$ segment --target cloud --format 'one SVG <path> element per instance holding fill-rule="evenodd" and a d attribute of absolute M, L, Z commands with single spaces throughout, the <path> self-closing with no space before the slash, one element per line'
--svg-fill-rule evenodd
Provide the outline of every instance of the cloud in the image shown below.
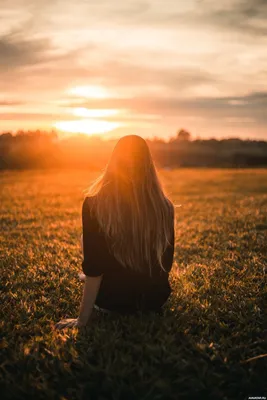
<path fill-rule="evenodd" d="M 267 107 L 267 91 L 265 92 L 258 92 L 252 93 L 246 96 L 247 99 L 253 102 L 261 102 L 261 103 L 266 105 Z"/>
<path fill-rule="evenodd" d="M 144 93 L 146 90 L 146 86 L 161 86 L 169 89 L 182 90 L 199 84 L 215 82 L 215 77 L 211 74 L 201 68 L 187 67 L 160 67 L 135 63 L 118 60 L 105 62 L 88 70 L 88 76 L 95 78 L 102 78 L 103 83 L 109 85 L 118 87 L 123 86 L 130 87 L 143 86 Z"/>
<path fill-rule="evenodd" d="M 266 0 L 242 0 L 238 2 L 237 3 L 234 8 L 235 12 L 242 18 L 243 17 L 253 18 L 254 17 L 267 18 L 267 5 Z"/>
<path fill-rule="evenodd" d="M 168 29 L 176 27 L 177 30 L 182 26 L 213 28 L 217 30 L 227 30 L 231 32 L 237 32 L 242 35 L 247 36 L 262 36 L 264 38 L 267 32 L 267 27 L 266 23 L 267 17 L 267 4 L 266 0 L 233 0 L 218 2 L 211 0 L 201 0 L 194 2 L 194 6 L 189 6 L 183 5 L 179 2 L 173 2 L 167 5 L 165 0 L 161 0 L 139 8 L 138 20 L 130 11 L 122 13 L 119 7 L 116 11 L 116 17 L 121 23 L 126 22 L 130 24 L 143 25 L 147 24 L 151 26 L 164 28 Z"/>
<path fill-rule="evenodd" d="M 267 129 L 266 113 L 267 107 L 267 92 L 254 92 L 244 96 L 213 98 L 184 99 L 178 97 L 174 98 L 146 97 L 98 99 L 84 101 L 79 104 L 75 103 L 65 104 L 64 112 L 50 113 L 32 113 L 18 112 L 0 113 L 0 120 L 5 121 L 44 121 L 73 120 L 78 117 L 66 113 L 66 109 L 79 106 L 94 109 L 114 108 L 122 111 L 122 115 L 119 114 L 111 117 L 105 117 L 106 121 L 132 122 L 133 124 L 137 122 L 144 123 L 162 123 L 166 119 L 174 118 L 187 120 L 191 118 L 195 121 L 200 119 L 205 121 L 216 121 L 220 124 L 235 122 L 244 127 L 248 121 L 252 124 L 259 124 Z M 124 110 L 129 110 L 126 115 Z"/>
<path fill-rule="evenodd" d="M 71 51 L 63 51 L 58 47 L 54 46 L 50 37 L 39 37 L 35 35 L 31 35 L 23 29 L 24 25 L 19 28 L 1 36 L 0 37 L 0 70 L 1 74 L 11 71 L 15 74 L 17 70 L 21 70 L 26 67 L 40 67 L 44 66 L 49 67 L 53 63 L 59 65 L 60 62 L 72 61 L 79 58 L 80 53 L 83 51 L 83 48 L 78 48 Z M 86 50 L 91 50 L 93 46 L 86 45 Z"/>
<path fill-rule="evenodd" d="M 245 121 L 248 118 L 264 123 L 267 127 L 266 113 L 267 109 L 267 92 L 258 92 L 249 94 L 244 96 L 211 98 L 209 97 L 204 98 L 186 99 L 179 97 L 166 98 L 158 97 L 144 97 L 122 98 L 102 99 L 82 101 L 78 107 L 95 108 L 97 109 L 106 108 L 127 109 L 134 113 L 158 115 L 164 118 L 184 116 L 185 117 L 199 117 L 208 119 L 238 118 Z M 69 103 L 66 107 L 77 107 L 77 103 Z"/>
<path fill-rule="evenodd" d="M 62 91 L 68 86 L 92 84 L 100 84 L 115 90 L 125 89 L 129 93 L 143 92 L 144 95 L 155 88 L 165 91 L 166 96 L 175 91 L 182 92 L 203 84 L 211 85 L 216 83 L 216 76 L 200 67 L 170 66 L 163 67 L 153 63 L 154 65 L 142 63 L 142 59 L 135 62 L 126 60 L 122 53 L 118 53 L 113 57 L 112 53 L 106 55 L 106 60 L 98 61 L 93 54 L 94 46 L 88 46 L 71 51 L 61 55 L 48 55 L 51 47 L 48 41 L 41 47 L 42 41 L 36 54 L 37 43 L 25 39 L 16 41 L 10 45 L 11 40 L 7 40 L 9 50 L 4 52 L 9 53 L 5 61 L 9 68 L 2 71 L 3 80 L 1 86 L 7 91 L 15 91 L 19 83 L 20 89 L 29 92 L 37 90 L 48 93 L 52 90 Z M 89 57 L 87 63 L 79 63 L 85 56 Z M 1 53 L 1 40 L 0 42 L 0 55 Z"/>
<path fill-rule="evenodd" d="M 3 15 L 15 18 L 19 21 L 23 21 L 27 32 L 32 29 L 36 31 L 49 30 L 58 31 L 81 28 L 87 29 L 90 25 L 90 29 L 97 27 L 104 29 L 112 27 L 118 29 L 124 26 L 129 27 L 129 33 L 133 26 L 136 30 L 142 26 L 146 28 L 150 27 L 155 28 L 178 29 L 182 26 L 200 27 L 207 26 L 235 31 L 245 35 L 265 35 L 267 28 L 265 23 L 267 18 L 267 0 L 230 0 L 219 2 L 212 0 L 191 0 L 187 2 L 167 0 L 147 1 L 128 0 L 127 2 L 112 0 L 103 0 L 96 2 L 78 0 L 74 2 L 65 0 L 37 0 L 39 2 L 14 0 L 6 1 L 1 0 L 1 11 Z M 4 23 L 4 17 L 0 21 Z M 28 21 L 24 20 L 28 17 Z"/>
<path fill-rule="evenodd" d="M 0 113 L 0 121 L 46 121 L 51 122 L 59 120 L 63 118 L 63 114 L 43 113 L 39 113 L 15 112 L 11 112 L 9 113 Z M 73 117 L 73 116 L 68 115 L 64 115 L 64 119 L 69 120 L 75 119 Z"/>
<path fill-rule="evenodd" d="M 47 53 L 50 48 L 50 44 L 48 39 L 32 39 L 22 36 L 24 35 L 15 32 L 4 35 L 0 39 L 0 60 L 1 58 L 0 66 L 1 70 L 6 69 L 11 69 L 28 65 L 36 64 L 44 61 L 47 57 Z"/>
<path fill-rule="evenodd" d="M 24 101 L 8 100 L 0 100 L 0 107 L 15 106 L 19 106 L 21 105 L 28 104 Z"/>
<path fill-rule="evenodd" d="M 2 95 L 9 96 L 20 91 L 20 98 L 25 93 L 25 102 L 30 93 L 40 93 L 42 96 L 46 93 L 54 93 L 63 90 L 73 77 L 84 76 L 84 68 L 79 66 L 80 56 L 84 50 L 82 47 L 69 51 L 62 51 L 62 49 L 53 45 L 51 39 L 47 37 L 39 37 L 35 35 L 30 35 L 22 26 L 4 35 L 0 36 L 0 83 Z M 86 50 L 92 50 L 93 46 L 87 45 Z"/>
<path fill-rule="evenodd" d="M 194 23 L 198 26 L 203 26 L 203 25 L 212 27 L 218 30 L 222 29 L 231 32 L 237 32 L 244 36 L 253 36 L 262 37 L 264 40 L 267 33 L 267 4 L 266 0 L 233 0 L 225 2 L 215 2 L 208 0 L 204 0 L 199 2 L 199 5 L 193 13 L 187 13 L 184 17 L 184 21 L 190 24 Z M 179 16 L 179 20 L 181 20 L 181 16 Z"/>

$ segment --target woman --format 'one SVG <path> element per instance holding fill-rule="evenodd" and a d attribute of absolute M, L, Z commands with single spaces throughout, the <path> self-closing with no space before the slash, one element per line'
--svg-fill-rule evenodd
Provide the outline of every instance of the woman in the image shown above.
<path fill-rule="evenodd" d="M 172 290 L 168 280 L 173 261 L 174 247 L 174 207 L 162 190 L 150 152 L 145 140 L 138 136 L 130 135 L 121 138 L 115 147 L 110 160 L 104 172 L 93 185 L 83 203 L 82 212 L 83 235 L 82 240 L 84 256 L 82 266 L 85 277 L 84 291 L 81 303 L 79 317 L 75 319 L 62 320 L 55 326 L 59 328 L 78 326 L 84 326 L 89 322 L 94 306 L 103 311 L 124 314 L 131 314 L 139 311 L 146 312 L 159 312 L 161 308 L 168 298 Z"/>

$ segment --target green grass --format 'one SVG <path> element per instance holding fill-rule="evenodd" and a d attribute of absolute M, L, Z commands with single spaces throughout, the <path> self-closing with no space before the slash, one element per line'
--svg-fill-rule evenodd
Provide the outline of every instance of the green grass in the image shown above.
<path fill-rule="evenodd" d="M 266 357 L 257 357 L 267 353 L 266 336 L 267 195 L 267 170 L 182 169 L 175 171 L 162 171 L 161 176 L 167 191 L 174 202 L 182 205 L 176 209 L 176 241 L 175 260 L 180 274 L 171 273 L 171 282 L 174 292 L 164 307 L 164 316 L 134 316 L 115 318 L 98 316 L 93 326 L 82 332 L 72 329 L 61 332 L 53 330 L 53 324 L 63 317 L 76 317 L 82 292 L 82 283 L 78 281 L 77 274 L 81 268 L 81 257 L 79 245 L 81 230 L 81 208 L 84 190 L 96 175 L 85 171 L 47 172 L 4 172 L 0 174 L 1 190 L 1 240 L 0 244 L 1 264 L 1 354 L 0 371 L 2 382 L 2 399 L 126 399 L 246 399 L 250 396 L 266 396 Z"/>

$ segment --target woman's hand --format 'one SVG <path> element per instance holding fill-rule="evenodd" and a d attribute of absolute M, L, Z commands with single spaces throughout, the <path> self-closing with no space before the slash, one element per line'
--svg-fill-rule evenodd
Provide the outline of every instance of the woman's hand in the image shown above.
<path fill-rule="evenodd" d="M 55 328 L 58 329 L 71 328 L 75 327 L 79 327 L 86 326 L 78 319 L 62 319 L 57 323 L 55 324 Z"/>
<path fill-rule="evenodd" d="M 86 275 L 83 273 L 78 273 L 79 280 L 81 281 L 85 281 L 86 279 Z"/>

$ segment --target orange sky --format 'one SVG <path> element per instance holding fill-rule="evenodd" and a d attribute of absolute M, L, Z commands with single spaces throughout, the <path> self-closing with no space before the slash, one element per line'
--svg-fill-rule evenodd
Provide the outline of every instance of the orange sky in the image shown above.
<path fill-rule="evenodd" d="M 166 138 L 175 134 L 176 130 L 183 127 L 189 130 L 193 136 L 210 137 L 238 136 L 244 138 L 267 138 L 267 0 L 225 0 L 221 3 L 210 0 L 171 0 L 130 1 L 100 0 L 96 2 L 81 0 L 72 1 L 64 0 L 0 0 L 0 131 L 9 130 L 57 127 L 68 132 L 102 133 L 107 137 L 133 133 L 147 137 L 160 136 Z"/>

